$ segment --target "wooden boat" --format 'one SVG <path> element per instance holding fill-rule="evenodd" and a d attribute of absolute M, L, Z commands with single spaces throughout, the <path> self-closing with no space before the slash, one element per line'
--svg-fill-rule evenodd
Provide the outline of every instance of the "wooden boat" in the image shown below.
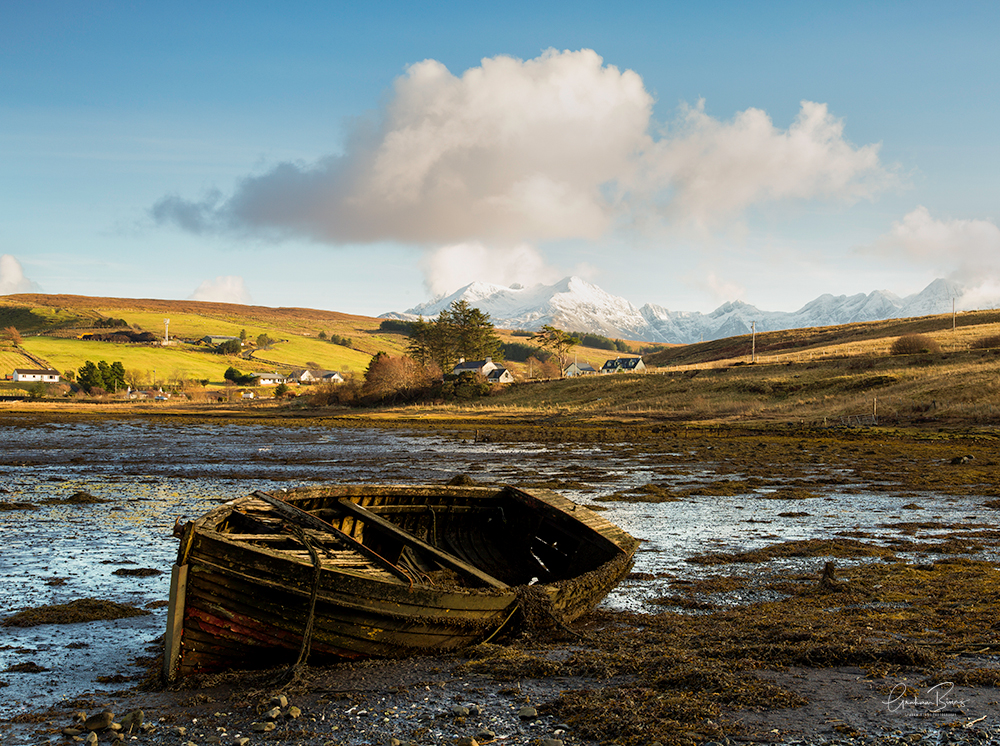
<path fill-rule="evenodd" d="M 301 488 L 272 495 L 260 492 L 230 502 L 175 530 L 181 543 L 173 570 L 164 661 L 166 679 L 231 668 L 263 667 L 310 658 L 311 662 L 366 657 L 389 657 L 451 650 L 495 638 L 501 631 L 545 618 L 566 623 L 592 609 L 631 568 L 638 541 L 599 515 L 548 490 L 511 487 L 343 485 Z"/>

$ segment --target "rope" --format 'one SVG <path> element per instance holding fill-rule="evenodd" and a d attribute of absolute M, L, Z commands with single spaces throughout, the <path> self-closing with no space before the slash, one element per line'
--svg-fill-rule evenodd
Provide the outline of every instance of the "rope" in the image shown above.
<path fill-rule="evenodd" d="M 313 575 L 309 611 L 306 624 L 302 636 L 302 641 L 298 657 L 295 663 L 291 668 L 293 675 L 305 666 L 310 653 L 315 617 L 315 611 L 321 575 L 321 561 L 318 553 L 301 528 L 294 525 L 286 525 L 287 529 L 305 546 L 310 555 L 313 565 Z"/>

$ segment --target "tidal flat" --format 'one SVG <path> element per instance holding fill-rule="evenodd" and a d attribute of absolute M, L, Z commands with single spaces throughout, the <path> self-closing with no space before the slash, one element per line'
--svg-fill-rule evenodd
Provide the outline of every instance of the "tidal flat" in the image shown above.
<path fill-rule="evenodd" d="M 93 598 L 147 612 L 119 619 L 0 628 L 0 727 L 28 744 L 56 740 L 72 705 L 131 702 L 146 696 L 135 690 L 155 668 L 176 541 L 170 532 L 175 522 L 257 489 L 273 490 L 318 482 L 440 483 L 460 473 L 482 482 L 544 485 L 595 509 L 643 541 L 633 573 L 577 631 L 582 637 L 559 641 L 527 636 L 498 649 L 487 647 L 439 662 L 412 661 L 421 682 L 456 676 L 508 704 L 529 695 L 540 706 L 539 727 L 511 720 L 509 743 L 551 734 L 576 742 L 690 743 L 742 733 L 749 738 L 766 723 L 807 721 L 817 685 L 794 688 L 820 672 L 855 670 L 869 685 L 861 708 L 840 707 L 833 725 L 814 712 L 812 728 L 836 733 L 901 727 L 883 701 L 899 679 L 916 691 L 945 675 L 969 688 L 965 713 L 945 712 L 939 721 L 975 720 L 996 696 L 1000 539 L 998 441 L 988 433 L 901 433 L 872 430 L 768 430 L 606 425 L 562 427 L 548 425 L 367 427 L 303 419 L 293 423 L 129 418 L 52 418 L 10 414 L 2 422 L 5 447 L 0 455 L 0 596 L 6 600 L 0 623 L 30 610 Z M 431 729 L 420 719 L 399 717 L 378 732 L 404 740 L 444 740 L 475 730 L 472 721 Z M 331 705 L 297 742 L 326 743 L 323 727 L 338 722 L 337 742 L 366 743 L 373 733 L 337 715 Z M 250 686 L 229 685 L 250 718 L 267 688 L 259 679 Z M 451 678 L 438 697 L 421 698 L 421 708 L 442 711 L 458 693 Z M 311 673 L 314 681 L 346 676 L 375 666 Z M 318 713 L 316 686 L 300 694 Z M 177 727 L 176 698 L 170 712 L 162 728 Z M 831 583 L 820 582 L 829 562 L 835 563 Z M 217 712 L 224 708 L 216 693 L 208 697 Z"/>

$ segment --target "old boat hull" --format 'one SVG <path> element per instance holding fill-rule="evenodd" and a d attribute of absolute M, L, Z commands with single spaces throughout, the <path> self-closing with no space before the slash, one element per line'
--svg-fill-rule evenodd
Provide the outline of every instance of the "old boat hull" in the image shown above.
<path fill-rule="evenodd" d="M 485 487 L 340 485 L 299 489 L 280 494 L 280 505 L 264 492 L 235 500 L 184 526 L 172 578 L 164 668 L 168 679 L 238 667 L 260 667 L 295 661 L 303 652 L 306 637 L 311 661 L 394 656 L 452 650 L 492 638 L 506 626 L 520 622 L 541 597 L 546 613 L 565 623 L 592 609 L 631 568 L 637 540 L 600 516 L 548 490 Z"/>

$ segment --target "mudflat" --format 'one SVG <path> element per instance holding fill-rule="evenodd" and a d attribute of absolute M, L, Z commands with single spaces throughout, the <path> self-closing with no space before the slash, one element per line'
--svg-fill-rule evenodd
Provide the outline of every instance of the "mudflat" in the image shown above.
<path fill-rule="evenodd" d="M 450 467 L 490 471 L 488 477 L 549 486 L 601 510 L 645 541 L 634 573 L 603 608 L 567 629 L 527 630 L 500 645 L 483 645 L 453 656 L 240 673 L 184 682 L 174 691 L 159 688 L 155 637 L 122 686 L 83 689 L 60 701 L 10 715 L 1 725 L 28 744 L 56 738 L 75 713 L 144 711 L 144 726 L 132 726 L 139 743 L 270 741 L 307 744 L 476 741 L 593 743 L 810 742 L 892 742 L 888 739 L 984 743 L 993 738 L 1000 677 L 1000 575 L 1000 464 L 995 433 L 780 427 L 694 427 L 652 423 L 569 423 L 533 420 L 490 422 L 379 420 L 329 417 L 236 427 L 252 442 L 213 466 L 206 460 L 156 469 L 144 462 L 119 478 L 172 481 L 220 474 L 236 483 L 240 468 L 255 482 L 277 465 L 241 460 L 284 432 L 302 458 L 284 454 L 285 479 L 298 479 L 328 456 L 317 444 L 345 429 L 371 438 L 371 468 L 386 468 L 386 446 L 370 428 L 390 429 L 406 441 L 390 454 L 400 474 L 414 469 L 405 452 L 430 446 Z M 65 467 L 60 488 L 67 498 L 84 487 L 99 498 L 107 494 L 72 454 L 40 447 L 0 462 L 7 527 L 56 508 L 102 514 L 116 504 L 44 505 L 40 474 Z M 182 438 L 174 425 L 139 425 L 136 434 L 193 443 L 220 421 L 184 419 Z M 75 426 L 56 416 L 59 432 L 40 433 L 54 420 L 27 418 L 16 425 L 42 442 L 72 438 Z M 7 648 L 0 680 L 13 681 L 46 674 L 16 669 L 32 656 Z M 157 578 L 118 578 L 121 583 L 157 583 Z"/>

